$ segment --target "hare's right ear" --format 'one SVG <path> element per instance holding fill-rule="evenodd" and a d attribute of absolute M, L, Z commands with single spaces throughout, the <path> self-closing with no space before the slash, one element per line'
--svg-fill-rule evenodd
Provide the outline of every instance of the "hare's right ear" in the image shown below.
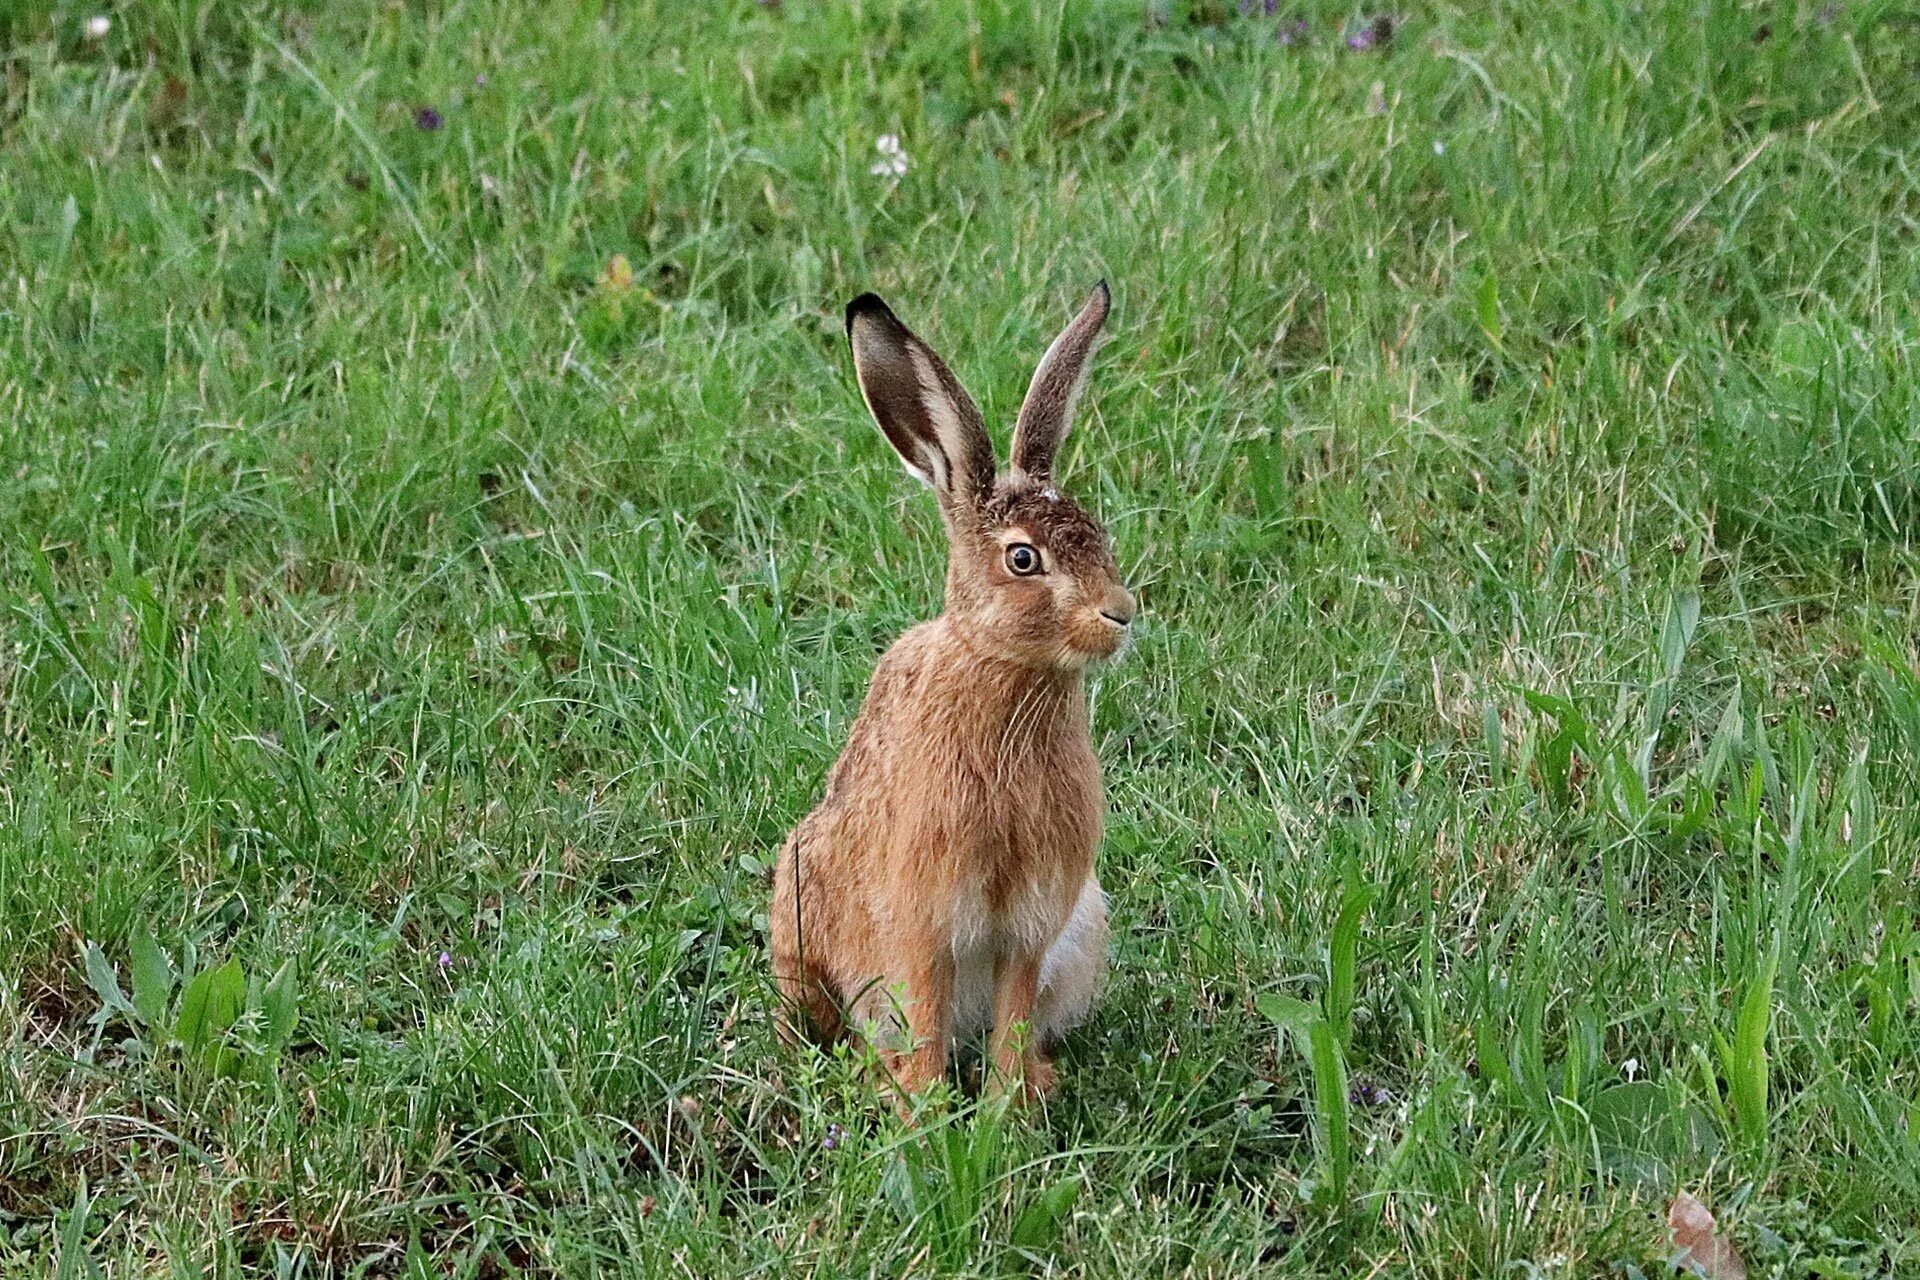
<path fill-rule="evenodd" d="M 870 412 L 911 473 L 935 489 L 945 507 L 971 507 L 985 498 L 993 488 L 995 465 L 992 447 L 978 408 L 937 354 L 902 324 L 880 298 L 868 292 L 848 303 L 846 321 L 858 382 Z"/>
<path fill-rule="evenodd" d="M 1110 308 L 1110 292 L 1105 280 L 1099 281 L 1076 317 L 1049 347 L 1036 370 L 1016 420 L 1011 449 L 1011 463 L 1015 470 L 1043 483 L 1050 478 L 1056 454 L 1072 423 L 1075 407 L 1086 380 L 1089 362 Z"/>

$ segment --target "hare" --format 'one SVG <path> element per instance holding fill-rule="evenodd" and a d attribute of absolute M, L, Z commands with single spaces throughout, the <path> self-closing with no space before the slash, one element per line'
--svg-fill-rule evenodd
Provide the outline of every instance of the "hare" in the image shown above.
<path fill-rule="evenodd" d="M 989 1030 L 989 1086 L 1043 1098 L 1055 1081 L 1046 1050 L 1088 1014 L 1106 961 L 1106 902 L 1093 868 L 1105 807 L 1083 688 L 1083 670 L 1121 650 L 1136 612 L 1101 523 L 1056 488 L 1052 471 L 1111 301 L 1103 280 L 1038 364 L 1013 430 L 1010 470 L 1000 475 L 981 413 L 939 356 L 871 293 L 852 300 L 845 316 L 857 379 L 868 408 L 909 471 L 934 490 L 951 547 L 943 614 L 902 634 L 880 661 L 846 747 L 828 776 L 823 800 L 789 835 L 776 864 L 770 927 L 774 978 L 785 1005 L 781 1034 L 830 1041 L 851 1030 L 871 1042 L 899 1086 L 911 1095 L 944 1076 L 951 1047 Z"/>

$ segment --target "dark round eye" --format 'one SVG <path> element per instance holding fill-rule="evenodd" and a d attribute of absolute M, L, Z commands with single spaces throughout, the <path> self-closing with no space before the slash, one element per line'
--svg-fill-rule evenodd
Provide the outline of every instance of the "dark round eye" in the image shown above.
<path fill-rule="evenodd" d="M 1039 573 L 1042 567 L 1041 557 L 1034 547 L 1025 543 L 1014 543 L 1007 548 L 1005 559 L 1009 571 L 1018 576 L 1029 576 Z"/>

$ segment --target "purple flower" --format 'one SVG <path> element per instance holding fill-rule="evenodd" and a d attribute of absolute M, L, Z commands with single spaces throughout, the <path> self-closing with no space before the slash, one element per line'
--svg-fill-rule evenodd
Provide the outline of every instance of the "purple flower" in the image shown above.
<path fill-rule="evenodd" d="M 1275 33 L 1275 40 L 1283 46 L 1290 46 L 1306 43 L 1309 30 L 1307 20 L 1296 17 L 1280 21 Z"/>
<path fill-rule="evenodd" d="M 1392 40 L 1395 28 L 1395 19 L 1389 15 L 1380 15 L 1372 20 L 1368 25 L 1348 35 L 1346 43 L 1349 49 L 1356 51 L 1366 51 L 1383 47 Z"/>
<path fill-rule="evenodd" d="M 440 130 L 444 125 L 444 118 L 438 110 L 429 105 L 423 105 L 416 108 L 414 116 L 414 120 L 417 128 L 423 131 L 431 132 Z"/>
<path fill-rule="evenodd" d="M 823 1149 L 830 1151 L 834 1150 L 845 1141 L 846 1132 L 841 1125 L 835 1123 L 830 1125 L 822 1143 Z"/>
<path fill-rule="evenodd" d="M 1390 1101 L 1391 1096 L 1388 1091 L 1365 1075 L 1359 1075 L 1354 1078 L 1350 1086 L 1349 1095 L 1350 1102 L 1357 1106 L 1370 1107 L 1380 1106 Z"/>
<path fill-rule="evenodd" d="M 452 966 L 454 962 L 453 958 L 448 951 L 443 950 L 438 953 L 437 962 L 439 968 L 443 971 L 449 970 Z"/>

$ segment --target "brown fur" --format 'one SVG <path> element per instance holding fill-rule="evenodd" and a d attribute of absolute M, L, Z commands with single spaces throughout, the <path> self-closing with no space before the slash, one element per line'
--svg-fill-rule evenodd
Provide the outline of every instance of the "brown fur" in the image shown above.
<path fill-rule="evenodd" d="M 912 1092 L 943 1076 L 951 1043 L 990 1022 L 990 1061 L 999 1085 L 1018 1079 L 1037 1097 L 1053 1082 L 1042 1042 L 1084 1016 L 1105 958 L 1105 912 L 1093 867 L 1104 813 L 1100 774 L 1089 736 L 1082 671 L 1121 648 L 1133 610 L 1100 523 L 1045 480 L 1107 307 L 1104 284 L 1042 362 L 1017 428 L 1030 465 L 992 479 L 992 451 L 976 409 L 942 362 L 870 295 L 849 306 L 849 331 L 864 396 L 890 441 L 937 493 L 951 542 L 945 612 L 904 634 L 880 661 L 846 748 L 829 775 L 824 798 L 790 835 L 777 862 L 771 924 L 774 976 L 789 1009 L 785 1030 L 830 1039 L 851 1031 L 872 1037 L 900 1086 Z M 1007 546 L 1027 542 L 1040 553 L 1045 572 L 1021 577 L 1008 566 Z"/>

